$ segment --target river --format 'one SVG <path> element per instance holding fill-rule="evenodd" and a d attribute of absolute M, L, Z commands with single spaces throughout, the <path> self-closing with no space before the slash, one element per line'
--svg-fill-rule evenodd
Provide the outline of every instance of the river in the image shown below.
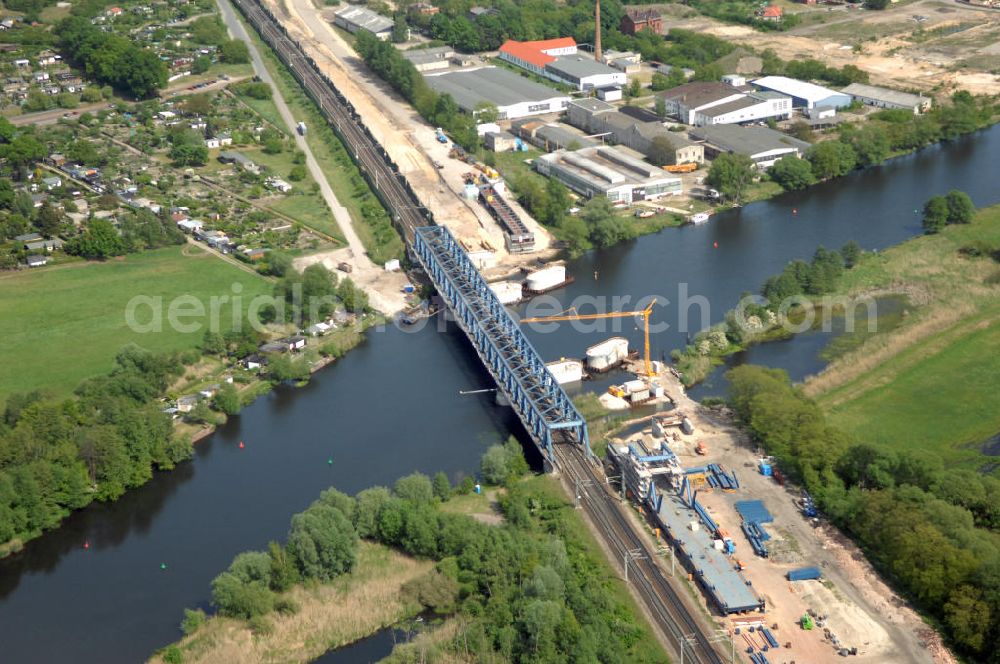
<path fill-rule="evenodd" d="M 454 480 L 473 471 L 484 448 L 519 429 L 509 409 L 496 407 L 490 394 L 459 396 L 459 391 L 490 386 L 488 377 L 455 327 L 442 334 L 429 327 L 415 332 L 373 331 L 368 340 L 299 389 L 283 388 L 266 395 L 196 447 L 195 458 L 111 504 L 94 505 L 69 517 L 62 527 L 28 544 L 25 551 L 0 563 L 0 660 L 15 662 L 136 662 L 177 637 L 183 607 L 208 607 L 210 581 L 239 551 L 264 548 L 269 540 L 284 537 L 289 519 L 331 484 L 348 493 L 416 471 L 446 470 Z M 979 206 L 999 201 L 994 162 L 1000 151 L 1000 125 L 991 129 L 833 182 L 719 215 L 703 226 L 673 229 L 569 262 L 577 282 L 555 296 L 564 304 L 581 295 L 665 296 L 673 304 L 658 308 L 655 320 L 671 327 L 652 336 L 653 356 L 684 344 L 686 333 L 678 330 L 677 293 L 681 283 L 711 303 L 710 320 L 718 321 L 744 290 L 752 290 L 791 259 L 809 257 L 819 243 L 835 249 L 853 238 L 867 249 L 884 248 L 920 232 L 919 209 L 927 197 L 954 187 L 967 191 Z M 578 333 L 567 326 L 551 334 L 529 333 L 543 357 L 581 356 L 585 347 L 609 335 L 605 332 Z M 782 352 L 767 358 L 799 378 L 815 370 L 815 348 Z M 629 320 L 622 331 L 636 344 L 642 339 Z"/>

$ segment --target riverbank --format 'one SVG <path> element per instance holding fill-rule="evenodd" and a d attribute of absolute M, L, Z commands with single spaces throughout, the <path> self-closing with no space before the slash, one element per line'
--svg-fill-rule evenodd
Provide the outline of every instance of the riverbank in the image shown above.
<path fill-rule="evenodd" d="M 881 253 L 865 256 L 856 268 L 843 275 L 836 294 L 854 298 L 873 292 L 905 294 L 912 304 L 902 322 L 890 333 L 873 335 L 829 365 L 826 370 L 804 383 L 804 393 L 816 399 L 835 425 L 851 433 L 893 449 L 924 449 L 940 454 L 950 462 L 978 465 L 986 461 L 977 447 L 1000 431 L 1000 256 L 1000 205 L 980 210 L 971 224 L 949 226 L 938 234 L 915 238 Z"/>
<path fill-rule="evenodd" d="M 406 556 L 380 544 L 360 541 L 357 551 L 357 562 L 353 570 L 329 583 L 298 585 L 280 596 L 281 600 L 297 608 L 291 615 L 275 614 L 268 616 L 265 628 L 261 623 L 251 626 L 247 621 L 215 615 L 208 618 L 190 634 L 151 658 L 150 662 L 167 664 L 182 661 L 186 664 L 261 661 L 309 662 L 331 649 L 346 645 L 419 613 L 422 606 L 402 591 L 405 585 L 432 570 L 432 562 Z"/>

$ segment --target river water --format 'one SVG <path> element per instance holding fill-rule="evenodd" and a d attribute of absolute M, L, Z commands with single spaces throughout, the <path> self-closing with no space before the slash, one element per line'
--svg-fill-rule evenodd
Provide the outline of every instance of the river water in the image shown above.
<path fill-rule="evenodd" d="M 489 387 L 489 378 L 455 327 L 439 334 L 431 326 L 414 332 L 372 332 L 367 341 L 300 389 L 282 388 L 262 398 L 196 447 L 195 460 L 162 475 L 113 504 L 92 506 L 69 517 L 63 527 L 30 543 L 21 554 L 0 562 L 0 660 L 14 662 L 136 662 L 179 636 L 178 625 L 184 607 L 208 607 L 210 581 L 239 551 L 264 548 L 270 539 L 283 538 L 290 518 L 330 485 L 350 493 L 412 472 L 446 470 L 454 480 L 474 471 L 483 449 L 519 429 L 509 409 L 495 407 L 491 393 L 462 396 L 458 391 Z M 979 206 L 1000 201 L 994 167 L 1000 151 L 1000 126 L 815 188 L 719 215 L 704 226 L 673 229 L 570 262 L 576 282 L 555 295 L 562 307 L 578 296 L 661 296 L 671 303 L 657 308 L 654 320 L 671 326 L 652 335 L 653 354 L 657 357 L 686 342 L 677 307 L 679 284 L 710 302 L 709 321 L 719 321 L 744 290 L 752 290 L 792 258 L 809 258 L 819 243 L 835 249 L 853 238 L 867 249 L 884 248 L 920 232 L 919 209 L 928 196 L 956 187 L 967 191 Z M 817 370 L 817 345 L 794 341 L 751 349 L 748 359 L 783 366 L 795 379 Z M 584 348 L 610 335 L 607 329 L 580 333 L 566 326 L 548 334 L 528 332 L 545 359 L 582 356 Z M 628 319 L 621 332 L 637 345 L 642 335 Z M 692 335 L 700 329 L 699 320 L 688 327 Z"/>

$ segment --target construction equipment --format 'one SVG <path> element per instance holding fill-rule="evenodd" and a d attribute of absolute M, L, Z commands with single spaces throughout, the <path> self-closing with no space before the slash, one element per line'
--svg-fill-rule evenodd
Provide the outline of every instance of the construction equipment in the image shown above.
<path fill-rule="evenodd" d="M 695 450 L 698 455 L 706 455 L 708 451 L 707 447 L 703 441 L 699 441 L 696 446 Z"/>
<path fill-rule="evenodd" d="M 617 318 L 623 318 L 631 316 L 642 316 L 644 331 L 644 375 L 648 377 L 655 376 L 650 358 L 649 319 L 655 302 L 655 298 L 645 310 L 637 311 L 585 314 L 578 314 L 574 307 L 556 316 L 534 317 L 521 319 L 520 323 L 543 322 L 553 322 L 579 320 L 591 320 Z"/>
<path fill-rule="evenodd" d="M 802 630 L 812 630 L 814 627 L 814 623 L 811 616 L 804 614 L 801 618 L 800 622 Z"/>
<path fill-rule="evenodd" d="M 698 167 L 698 163 L 689 163 L 669 165 L 663 166 L 663 170 L 673 173 L 687 173 L 695 171 Z"/>

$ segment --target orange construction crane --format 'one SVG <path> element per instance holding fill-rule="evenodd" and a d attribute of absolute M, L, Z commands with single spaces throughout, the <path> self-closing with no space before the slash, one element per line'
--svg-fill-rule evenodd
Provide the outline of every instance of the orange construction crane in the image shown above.
<path fill-rule="evenodd" d="M 593 320 L 598 319 L 621 318 L 632 316 L 642 316 L 644 329 L 644 372 L 647 377 L 655 376 L 650 358 L 649 319 L 655 302 L 655 298 L 645 310 L 637 311 L 585 314 L 579 314 L 572 308 L 561 314 L 553 316 L 522 318 L 520 323 L 545 322 L 553 322 L 577 320 Z"/>

